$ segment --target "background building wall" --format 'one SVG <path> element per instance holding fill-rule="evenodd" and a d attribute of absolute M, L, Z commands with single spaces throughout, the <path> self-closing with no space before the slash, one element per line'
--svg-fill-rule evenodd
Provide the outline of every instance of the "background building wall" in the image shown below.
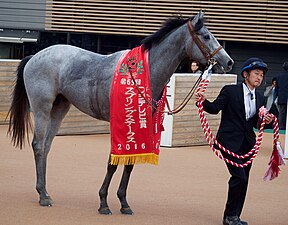
<path fill-rule="evenodd" d="M 181 15 L 185 17 L 191 17 L 201 10 L 205 12 L 207 26 L 235 61 L 235 66 L 231 72 L 239 74 L 240 68 L 244 60 L 254 56 L 261 57 L 269 66 L 269 71 L 262 86 L 262 90 L 281 69 L 282 63 L 287 60 L 288 45 L 288 1 L 266 0 L 245 0 L 241 1 L 231 0 L 206 1 L 194 0 L 184 0 L 180 1 L 170 0 L 129 1 L 109 0 L 105 1 L 89 0 L 80 1 L 70 0 L 0 0 L 0 58 L 7 58 L 20 59 L 27 55 L 34 54 L 42 49 L 55 44 L 71 44 L 97 53 L 105 54 L 133 47 L 140 44 L 141 39 L 151 34 L 160 28 L 165 19 L 174 15 Z M 181 72 L 189 72 L 189 66 L 185 66 Z M 238 82 L 242 81 L 242 77 L 238 77 Z M 3 41 L 7 36 L 10 41 Z"/>
<path fill-rule="evenodd" d="M 194 15 L 201 10 L 205 11 L 208 26 L 219 40 L 264 43 L 288 43 L 288 31 L 286 28 L 288 24 L 288 1 L 262 0 L 245 0 L 241 1 L 231 0 L 204 1 L 200 0 L 175 1 L 171 0 L 127 1 L 119 1 L 115 0 L 105 1 L 88 0 L 84 1 L 58 0 L 47 0 L 46 16 L 45 30 L 101 33 L 102 34 L 122 34 L 146 36 L 159 29 L 163 20 L 172 15 L 182 14 L 185 18 Z"/>
<path fill-rule="evenodd" d="M 288 28 L 288 1 L 266 0 L 223 0 L 211 1 L 189 0 L 158 0 L 131 1 L 108 0 L 104 1 L 90 0 L 0 0 L 0 59 L 21 59 L 28 55 L 34 54 L 47 47 L 57 44 L 69 44 L 102 54 L 107 54 L 125 49 L 130 49 L 140 44 L 142 39 L 158 30 L 166 19 L 172 16 L 181 16 L 188 18 L 195 15 L 201 10 L 205 11 L 206 27 L 212 32 L 235 62 L 233 69 L 230 73 L 239 74 L 243 63 L 248 57 L 260 57 L 268 64 L 269 70 L 259 91 L 264 92 L 265 87 L 271 83 L 272 77 L 276 76 L 282 69 L 283 62 L 288 60 Z M 105 132 L 109 131 L 108 123 L 89 118 L 73 108 L 63 122 L 60 134 L 93 133 Z M 0 123 L 7 123 L 5 119 L 10 103 L 9 97 L 11 92 L 10 87 L 14 80 L 16 67 L 19 61 L 12 61 L 0 60 L 0 80 L 2 104 L 0 106 Z M 176 71 L 184 73 L 190 71 L 189 59 L 185 60 Z M 237 82 L 242 82 L 243 78 L 238 75 Z M 84 126 L 79 126 L 80 122 Z"/>
<path fill-rule="evenodd" d="M 46 0 L 0 0 L 0 28 L 13 29 L 17 29 L 44 30 L 45 26 L 46 6 Z"/>

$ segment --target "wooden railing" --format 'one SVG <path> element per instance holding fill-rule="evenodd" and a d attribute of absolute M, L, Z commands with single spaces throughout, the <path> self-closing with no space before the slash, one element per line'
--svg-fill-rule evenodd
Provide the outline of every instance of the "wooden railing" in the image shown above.
<path fill-rule="evenodd" d="M 110 133 L 110 126 L 108 122 L 98 120 L 91 117 L 81 112 L 76 108 L 73 105 L 64 119 L 59 130 L 58 134 L 62 135 L 81 134 Z M 0 108 L 0 125 L 8 124 L 9 120 L 5 120 L 11 103 L 11 98 L 13 90 L 13 84 L 16 78 L 16 73 L 17 67 L 20 61 L 21 60 L 0 60 L 0 103 L 1 101 Z"/>

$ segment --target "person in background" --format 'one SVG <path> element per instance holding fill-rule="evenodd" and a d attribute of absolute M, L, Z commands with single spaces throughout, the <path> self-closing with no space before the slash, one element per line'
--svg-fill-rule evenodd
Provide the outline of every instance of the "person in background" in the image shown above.
<path fill-rule="evenodd" d="M 283 66 L 284 71 L 277 76 L 276 81 L 275 94 L 277 99 L 277 103 L 279 107 L 279 129 L 281 130 L 285 130 L 286 128 L 286 123 L 287 107 L 288 87 L 288 62 L 284 62 L 282 68 Z"/>
<path fill-rule="evenodd" d="M 203 110 L 211 114 L 218 114 L 221 110 L 221 120 L 216 138 L 222 146 L 239 155 L 243 155 L 249 152 L 253 147 L 256 142 L 256 135 L 253 128 L 257 126 L 259 118 L 258 114 L 260 107 L 264 106 L 264 96 L 257 92 L 256 93 L 256 88 L 260 86 L 263 80 L 264 76 L 268 70 L 266 63 L 264 63 L 262 59 L 256 58 L 249 58 L 243 65 L 241 72 L 242 77 L 245 78 L 245 82 L 238 84 L 224 86 L 217 97 L 213 102 L 208 101 L 204 95 L 200 93 L 195 93 L 195 101 L 203 100 Z M 231 176 L 228 183 L 228 195 L 223 218 L 223 225 L 248 225 L 247 221 L 242 221 L 240 217 L 245 201 L 249 178 L 251 164 L 243 168 L 234 166 L 228 163 L 226 163 L 229 172 Z M 221 150 L 222 156 L 239 164 L 247 162 L 250 158 L 242 159 L 234 158 Z M 272 123 L 273 117 L 268 112 L 264 118 L 266 124 Z"/>
<path fill-rule="evenodd" d="M 275 92 L 276 82 L 276 78 L 275 76 L 272 80 L 272 84 L 271 85 L 266 87 L 266 89 L 264 93 L 264 95 L 267 99 L 266 104 L 266 108 L 269 112 L 273 114 L 278 118 L 279 111 L 278 110 L 278 105 L 275 104 L 276 95 Z"/>
<path fill-rule="evenodd" d="M 191 69 L 192 73 L 202 73 L 202 71 L 200 69 L 200 63 L 197 61 L 192 61 L 191 65 Z"/>

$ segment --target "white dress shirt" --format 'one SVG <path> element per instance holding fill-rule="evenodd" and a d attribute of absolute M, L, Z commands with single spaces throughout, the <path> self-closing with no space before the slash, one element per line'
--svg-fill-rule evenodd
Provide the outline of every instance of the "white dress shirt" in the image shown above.
<path fill-rule="evenodd" d="M 255 89 L 251 90 L 249 88 L 245 83 L 242 84 L 243 88 L 244 98 L 245 109 L 246 119 L 247 121 L 256 114 L 256 102 Z M 254 97 L 251 97 L 252 96 Z"/>

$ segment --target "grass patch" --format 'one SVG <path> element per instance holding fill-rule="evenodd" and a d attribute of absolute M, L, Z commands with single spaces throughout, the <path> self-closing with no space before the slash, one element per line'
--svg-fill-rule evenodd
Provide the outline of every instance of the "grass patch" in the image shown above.
<path fill-rule="evenodd" d="M 273 133 L 273 129 L 264 129 L 264 133 Z M 285 134 L 286 133 L 285 130 L 279 130 L 279 134 Z M 259 130 L 254 128 L 255 133 L 256 132 L 259 132 Z"/>

